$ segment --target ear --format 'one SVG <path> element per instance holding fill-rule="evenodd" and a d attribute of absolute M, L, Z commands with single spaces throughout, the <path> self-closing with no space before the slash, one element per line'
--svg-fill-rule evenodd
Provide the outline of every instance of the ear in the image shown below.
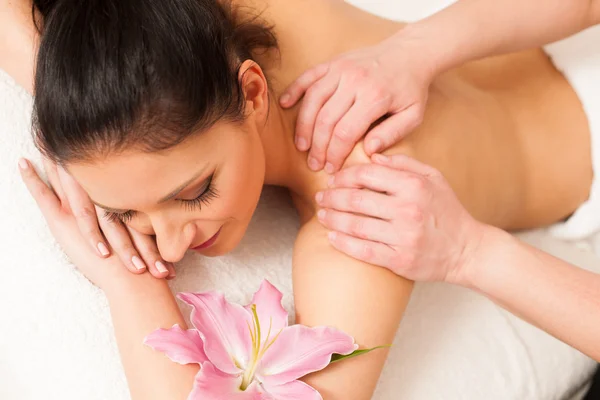
<path fill-rule="evenodd" d="M 268 114 L 269 106 L 269 96 L 267 80 L 260 66 L 255 62 L 251 60 L 247 60 L 242 63 L 239 72 L 238 77 L 245 100 L 245 118 L 254 120 L 260 130 L 265 125 Z"/>

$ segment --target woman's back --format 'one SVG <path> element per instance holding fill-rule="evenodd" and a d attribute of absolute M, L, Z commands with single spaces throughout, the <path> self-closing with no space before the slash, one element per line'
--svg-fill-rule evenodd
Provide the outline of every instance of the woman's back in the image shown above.
<path fill-rule="evenodd" d="M 586 116 L 575 92 L 540 48 L 519 53 L 472 62 L 440 76 L 431 87 L 428 106 L 422 126 L 404 141 L 388 151 L 388 153 L 407 153 L 438 168 L 444 173 L 469 209 L 480 219 L 508 229 L 527 228 L 551 223 L 568 216 L 588 197 L 592 178 L 590 135 Z M 401 29 L 403 24 L 383 19 L 362 11 L 342 1 L 294 0 L 251 0 L 256 10 L 264 9 L 264 17 L 274 25 L 280 42 L 281 60 L 267 72 L 273 79 L 273 89 L 277 94 L 308 68 L 344 52 L 377 43 Z M 360 160 L 365 160 L 363 149 L 358 148 L 353 156 Z"/>

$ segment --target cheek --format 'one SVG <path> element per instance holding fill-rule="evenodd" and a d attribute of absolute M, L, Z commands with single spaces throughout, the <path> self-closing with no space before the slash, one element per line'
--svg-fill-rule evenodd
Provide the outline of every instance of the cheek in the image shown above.
<path fill-rule="evenodd" d="M 221 181 L 223 185 L 223 192 L 219 191 L 223 209 L 236 219 L 249 219 L 252 215 L 255 209 L 264 184 L 265 164 L 264 154 L 261 143 L 257 137 L 249 137 L 233 149 L 228 156 L 228 160 L 223 169 L 223 175 Z"/>

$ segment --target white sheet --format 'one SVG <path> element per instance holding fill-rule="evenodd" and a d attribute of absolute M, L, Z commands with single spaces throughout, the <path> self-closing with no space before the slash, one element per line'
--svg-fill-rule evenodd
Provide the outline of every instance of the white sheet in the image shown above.
<path fill-rule="evenodd" d="M 0 285 L 0 400 L 124 400 L 128 398 L 126 384 L 113 337 L 109 313 L 103 295 L 70 266 L 47 230 L 39 212 L 19 179 L 16 165 L 20 156 L 38 159 L 29 137 L 30 98 L 0 70 L 0 243 L 3 274 Z M 513 317 L 477 294 L 443 284 L 417 286 L 374 399 L 378 400 L 487 399 L 491 400 L 560 399 L 570 398 L 589 378 L 595 364 L 578 352 Z M 266 190 L 249 232 L 241 246 L 230 255 L 216 259 L 204 259 L 195 255 L 187 256 L 179 268 L 178 278 L 172 287 L 176 291 L 223 290 L 233 301 L 246 302 L 265 276 L 285 293 L 284 302 L 291 310 L 291 249 L 298 224 L 295 213 L 283 191 Z M 592 255 L 537 232 L 525 236 L 529 241 L 558 255 L 591 269 L 599 267 L 600 261 Z"/>

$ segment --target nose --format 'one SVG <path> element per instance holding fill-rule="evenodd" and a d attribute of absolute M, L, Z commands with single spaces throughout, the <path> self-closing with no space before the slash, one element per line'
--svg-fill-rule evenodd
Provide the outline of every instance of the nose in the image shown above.
<path fill-rule="evenodd" d="M 188 223 L 178 226 L 175 224 L 163 221 L 157 221 L 153 223 L 154 230 L 159 251 L 165 261 L 175 263 L 180 261 L 191 245 L 196 233 L 196 229 L 194 223 Z"/>

